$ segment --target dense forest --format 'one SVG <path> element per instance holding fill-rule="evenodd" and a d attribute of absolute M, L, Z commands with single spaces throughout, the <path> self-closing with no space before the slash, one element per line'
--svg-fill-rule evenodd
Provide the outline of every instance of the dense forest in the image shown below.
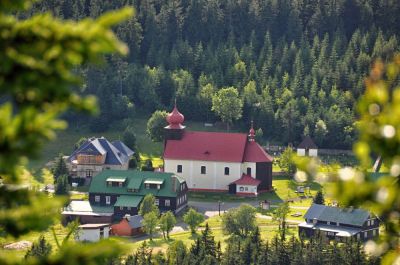
<path fill-rule="evenodd" d="M 380 58 L 385 61 L 391 58 L 394 52 L 399 50 L 398 37 L 400 33 L 400 2 L 379 0 L 152 0 L 58 0 L 37 2 L 30 13 L 49 11 L 62 18 L 75 20 L 87 17 L 97 17 L 105 11 L 128 5 L 136 7 L 136 15 L 129 21 L 115 28 L 115 32 L 131 49 L 128 57 L 106 56 L 106 64 L 101 68 L 89 66 L 81 70 L 85 81 L 80 89 L 82 94 L 93 94 L 98 97 L 102 114 L 97 118 L 68 115 L 67 120 L 82 123 L 88 123 L 94 131 L 99 125 L 103 129 L 112 121 L 134 117 L 139 114 L 149 114 L 158 109 L 170 109 L 176 97 L 181 113 L 191 120 L 213 122 L 219 119 L 211 110 L 211 97 L 219 89 L 232 86 L 237 89 L 243 102 L 243 117 L 234 125 L 245 130 L 253 119 L 256 128 L 262 128 L 265 140 L 283 143 L 298 142 L 302 135 L 308 134 L 314 137 L 318 145 L 326 147 L 349 148 L 355 139 L 355 121 L 357 114 L 354 106 L 364 89 L 364 80 L 374 60 Z"/>

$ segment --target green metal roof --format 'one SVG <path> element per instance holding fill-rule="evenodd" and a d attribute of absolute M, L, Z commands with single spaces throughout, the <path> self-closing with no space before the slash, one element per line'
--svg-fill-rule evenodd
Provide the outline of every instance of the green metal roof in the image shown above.
<path fill-rule="evenodd" d="M 141 201 L 142 201 L 143 197 L 144 196 L 136 196 L 123 195 L 119 196 L 115 204 L 113 205 L 116 207 L 136 207 L 136 209 Z"/>
<path fill-rule="evenodd" d="M 176 176 L 172 173 L 156 172 L 141 171 L 133 170 L 104 170 L 93 178 L 90 185 L 89 193 L 94 193 L 113 194 L 137 196 L 144 196 L 147 194 L 153 194 L 154 196 L 171 197 L 177 197 L 178 186 L 175 192 L 173 188 L 174 178 L 176 187 L 178 183 L 182 183 L 180 179 L 172 176 Z M 142 183 L 148 179 L 155 179 L 164 181 L 159 190 L 157 189 L 146 189 Z M 121 187 L 115 186 L 107 186 L 107 178 L 111 177 L 113 178 L 117 177 L 126 178 L 125 185 Z M 138 192 L 127 191 L 135 188 Z"/>
<path fill-rule="evenodd" d="M 131 178 L 129 181 L 128 185 L 127 186 L 128 189 L 132 189 L 139 190 L 142 183 L 142 178 Z"/>

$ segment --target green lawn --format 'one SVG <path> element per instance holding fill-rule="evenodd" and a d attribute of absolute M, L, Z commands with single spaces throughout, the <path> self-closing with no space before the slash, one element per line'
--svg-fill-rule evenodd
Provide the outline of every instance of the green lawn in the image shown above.
<path fill-rule="evenodd" d="M 259 194 L 257 198 L 250 198 L 240 197 L 231 194 L 220 192 L 211 193 L 207 192 L 189 192 L 189 199 L 197 201 L 212 201 L 235 202 L 239 202 L 269 200 L 274 204 L 283 202 L 284 200 L 293 199 L 296 206 L 307 206 L 311 205 L 311 197 L 315 196 L 316 192 L 323 189 L 324 193 L 329 193 L 329 187 L 331 187 L 332 183 L 325 183 L 322 185 L 316 182 L 303 183 L 299 183 L 295 181 L 291 178 L 287 176 L 273 176 L 273 185 L 274 191 L 262 193 Z M 299 194 L 295 192 L 297 190 L 297 186 L 310 186 L 310 193 L 305 196 Z"/>
<path fill-rule="evenodd" d="M 201 231 L 197 231 L 197 234 L 193 235 L 188 231 L 183 232 L 175 233 L 170 236 L 170 240 L 164 240 L 161 234 L 159 234 L 152 240 L 154 241 L 146 240 L 146 241 L 151 248 L 153 248 L 153 253 L 157 253 L 159 251 L 165 251 L 168 247 L 168 245 L 175 241 L 180 240 L 189 248 L 201 234 Z M 205 223 L 208 223 L 213 235 L 216 242 L 221 242 L 222 251 L 226 246 L 226 240 L 229 236 L 224 234 L 221 227 L 221 217 L 216 216 L 206 220 L 200 227 L 200 229 L 204 229 Z M 278 226 L 277 223 L 265 219 L 257 218 L 256 221 L 260 228 L 261 238 L 264 240 L 270 240 L 277 234 L 277 230 Z M 133 252 L 143 243 L 143 240 L 139 238 L 130 238 L 112 237 L 112 240 L 114 240 L 124 244 Z M 297 225 L 290 225 L 288 232 L 288 236 L 297 236 Z"/>
<path fill-rule="evenodd" d="M 99 137 L 104 136 L 110 141 L 122 139 L 125 126 L 128 124 L 134 128 L 135 130 L 137 140 L 136 140 L 139 151 L 149 157 L 160 157 L 162 153 L 162 143 L 155 143 L 150 140 L 146 133 L 147 118 L 141 119 L 134 119 L 127 123 L 118 122 L 118 123 L 110 125 L 110 129 L 106 131 L 95 133 L 90 132 L 89 128 L 79 128 L 71 126 L 64 131 L 58 132 L 57 137 L 54 141 L 50 142 L 45 145 L 41 154 L 40 159 L 30 161 L 29 168 L 36 169 L 42 168 L 49 160 L 51 160 L 60 153 L 67 155 L 73 151 L 74 144 L 82 137 L 90 137 L 94 136 Z"/>
<path fill-rule="evenodd" d="M 0 247 L 1 247 L 7 244 L 23 240 L 27 240 L 28 241 L 33 242 L 37 241 L 41 234 L 41 233 L 37 232 L 32 232 L 25 235 L 18 239 L 0 237 Z M 61 245 L 62 240 L 66 237 L 68 230 L 68 229 L 64 227 L 60 224 L 53 226 L 58 241 Z M 55 239 L 53 234 L 51 230 L 50 229 L 42 233 L 43 234 L 47 242 L 49 242 L 52 246 L 53 251 L 57 251 L 57 247 Z M 22 259 L 25 255 L 27 250 L 5 250 L 1 249 L 7 254 L 8 254 L 12 255 L 15 259 Z M 71 236 L 70 240 L 73 240 Z"/>
<path fill-rule="evenodd" d="M 161 233 L 155 234 L 153 241 L 146 239 L 146 241 L 153 250 L 153 254 L 159 251 L 165 251 L 168 247 L 168 245 L 175 241 L 180 240 L 189 248 L 201 234 L 201 231 L 197 231 L 197 234 L 193 235 L 188 231 L 184 231 L 170 235 L 170 240 L 164 240 Z M 204 228 L 206 223 L 208 223 L 216 242 L 220 241 L 222 249 L 225 249 L 226 245 L 225 240 L 229 237 L 223 233 L 221 221 L 221 217 L 215 216 L 208 219 L 200 225 L 200 230 Z M 271 240 L 277 233 L 277 223 L 272 221 L 261 218 L 257 218 L 256 223 L 260 228 L 261 238 L 264 240 Z M 143 238 L 121 237 L 116 237 L 112 236 L 110 240 L 123 244 L 128 250 L 128 254 L 135 252 L 143 242 Z M 40 233 L 36 232 L 34 233 L 30 233 L 17 240 L 10 238 L 0 238 L 0 246 L 21 240 L 26 240 L 34 242 L 39 238 Z M 58 241 L 61 242 L 67 234 L 68 229 L 60 225 L 53 226 L 54 227 Z M 17 260 L 23 258 L 27 250 L 7 250 L 6 252 L 11 255 Z M 45 239 L 52 245 L 54 251 L 57 250 L 56 242 L 50 229 L 49 231 L 44 232 Z M 290 225 L 288 232 L 289 236 L 293 235 L 297 236 L 297 225 Z"/>

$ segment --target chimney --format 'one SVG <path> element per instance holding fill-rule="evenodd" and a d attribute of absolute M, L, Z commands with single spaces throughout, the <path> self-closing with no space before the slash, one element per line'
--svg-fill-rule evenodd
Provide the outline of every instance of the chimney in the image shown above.
<path fill-rule="evenodd" d="M 172 191 L 175 192 L 176 192 L 176 177 L 174 174 L 172 177 Z"/>

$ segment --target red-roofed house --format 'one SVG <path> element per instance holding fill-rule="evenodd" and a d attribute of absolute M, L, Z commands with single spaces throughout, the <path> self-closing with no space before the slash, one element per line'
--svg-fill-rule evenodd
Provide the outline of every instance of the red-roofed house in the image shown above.
<path fill-rule="evenodd" d="M 169 124 L 165 129 L 164 171 L 174 173 L 185 179 L 190 190 L 205 191 L 229 191 L 235 194 L 237 188 L 233 188 L 229 185 L 241 180 L 243 174 L 257 181 L 251 184 L 256 184 L 256 191 L 270 190 L 272 187 L 272 158 L 255 140 L 255 133 L 252 125 L 248 135 L 240 133 L 231 133 L 187 131 L 183 125 L 184 117 L 175 106 L 172 112 L 166 117 Z"/>

